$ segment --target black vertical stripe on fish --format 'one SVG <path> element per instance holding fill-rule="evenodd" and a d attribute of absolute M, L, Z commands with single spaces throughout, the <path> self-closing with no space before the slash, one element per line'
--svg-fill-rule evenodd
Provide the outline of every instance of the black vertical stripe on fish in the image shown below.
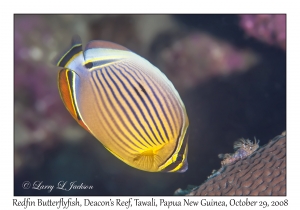
<path fill-rule="evenodd" d="M 155 143 L 155 142 L 150 136 L 147 130 L 143 124 L 141 123 L 140 118 L 136 115 L 136 111 L 134 111 L 132 106 L 130 105 L 128 100 L 127 100 L 125 96 L 121 90 L 121 89 L 124 90 L 125 88 L 125 91 L 131 100 L 134 105 L 135 103 L 135 107 L 139 110 L 140 115 L 146 120 L 142 121 L 144 122 L 148 125 L 148 129 L 150 127 L 149 123 L 145 116 L 143 111 L 141 110 L 139 105 L 138 105 L 136 101 L 133 97 L 131 93 L 127 88 L 127 86 L 123 83 L 122 79 L 121 79 L 117 76 L 113 70 L 112 69 L 112 73 L 116 78 L 122 86 L 124 88 L 119 89 L 120 92 L 122 92 L 122 96 L 123 98 L 126 102 L 128 106 L 131 110 L 131 111 L 135 116 L 136 119 L 140 126 L 143 130 L 144 132 L 148 137 L 154 145 L 161 144 L 159 141 Z"/>
<path fill-rule="evenodd" d="M 173 153 L 172 151 L 172 155 L 169 156 L 167 160 L 172 157 L 172 156 L 175 152 L 178 146 L 179 141 L 181 138 L 183 134 L 182 133 L 184 126 L 185 123 L 183 118 L 184 113 L 183 112 L 179 113 L 177 111 L 177 117 L 180 117 L 179 123 L 180 121 L 182 125 L 181 124 L 180 129 L 179 127 L 180 133 L 177 138 L 176 143 L 177 146 L 175 147 Z M 149 80 L 153 82 L 154 86 L 156 86 L 157 90 L 160 91 L 160 90 L 155 84 L 154 79 L 150 76 L 146 74 L 144 73 L 146 72 L 139 70 L 142 69 L 140 66 L 137 66 L 131 63 L 132 69 L 136 69 L 138 71 L 131 71 L 134 73 L 138 72 L 144 79 L 145 81 L 149 81 Z M 175 106 L 173 103 L 173 107 L 178 107 L 181 104 L 177 99 L 176 102 L 174 101 L 177 105 Z M 161 165 L 161 166 L 166 163 L 166 162 L 162 164 Z M 147 78 L 147 79 L 144 77 L 145 75 Z M 150 84 L 149 86 L 151 86 Z"/>
<path fill-rule="evenodd" d="M 110 107 L 115 111 L 113 112 L 117 115 L 118 119 L 117 121 L 120 122 L 122 127 L 132 135 L 130 138 L 130 136 L 126 136 L 116 121 L 115 122 L 115 126 L 118 131 L 123 135 L 124 139 L 141 150 L 145 150 L 143 149 L 150 147 L 146 145 L 138 139 L 136 137 L 129 129 L 126 123 L 124 120 L 116 110 L 116 108 L 115 104 L 119 104 L 118 105 L 120 108 L 122 106 L 119 101 L 113 102 L 111 97 L 108 96 L 108 92 L 107 91 L 109 90 L 114 94 L 114 92 L 111 87 L 111 85 L 106 77 L 105 72 L 108 76 L 107 71 L 104 67 L 105 70 L 102 75 L 100 72 L 97 72 L 96 76 L 101 83 L 103 89 L 105 93 L 105 97 L 110 104 Z M 140 145 L 140 146 L 133 142 L 132 140 L 136 140 Z M 99 79 L 99 74 L 104 81 L 102 82 L 100 78 Z M 106 108 L 107 112 L 109 112 L 108 108 Z M 116 97 L 114 96 L 115 101 L 116 99 Z M 116 118 L 112 116 L 113 118 L 110 119 Z"/>
<path fill-rule="evenodd" d="M 171 104 L 172 102 L 172 107 L 175 108 L 174 111 L 177 113 L 174 115 L 178 116 L 176 118 L 177 120 L 178 118 L 180 119 L 173 122 L 178 122 L 184 119 L 184 114 L 180 108 L 182 107 L 180 99 L 177 97 L 169 97 Z M 137 72 L 146 77 L 153 83 L 155 87 L 157 87 L 158 91 L 161 92 L 161 88 L 160 88 L 156 86 L 157 82 L 153 77 L 154 76 L 150 75 L 145 71 L 141 71 L 140 68 L 142 68 L 138 65 L 137 67 L 135 64 L 131 63 L 136 68 Z M 174 87 L 172 85 L 172 87 L 167 83 L 165 83 L 165 85 L 167 92 L 175 94 L 174 91 L 176 91 Z M 172 110 L 174 109 L 170 109 Z"/>
<path fill-rule="evenodd" d="M 172 121 L 174 124 L 174 130 L 172 126 L 171 128 L 171 132 L 174 138 L 175 134 L 175 132 L 174 134 L 176 128 L 178 129 L 177 123 L 178 119 L 178 117 L 174 117 L 174 115 L 180 115 L 180 121 L 181 119 L 181 114 L 176 113 L 177 109 L 177 106 L 173 103 L 175 103 L 172 98 L 171 99 L 169 94 L 163 94 L 160 87 L 157 86 L 156 82 L 148 75 L 144 74 L 144 72 L 139 72 L 141 71 L 134 66 L 131 66 L 127 65 L 127 63 L 122 62 L 122 63 L 118 65 L 124 66 L 123 65 L 128 69 L 134 69 L 137 71 L 129 71 L 138 77 L 137 78 L 142 81 L 143 80 L 150 80 L 154 86 L 165 103 L 166 106 L 168 111 L 169 111 L 172 119 Z M 141 77 L 138 75 L 141 74 Z M 142 76 L 143 79 L 141 79 Z M 147 79 L 146 78 L 144 77 L 147 77 Z M 171 102 L 171 106 L 170 104 Z M 174 109 L 175 107 L 175 111 Z M 168 101 L 170 102 L 167 102 Z"/>
<path fill-rule="evenodd" d="M 149 124 L 149 123 L 146 117 L 145 118 L 145 114 L 141 109 L 141 108 L 136 100 L 132 95 L 130 89 L 129 91 L 127 87 L 124 83 L 123 80 L 120 80 L 123 86 L 129 94 L 134 103 L 139 110 L 141 114 L 142 114 L 144 119 L 147 123 L 148 126 L 151 130 L 153 133 L 153 130 Z M 152 124 L 154 124 L 161 138 L 159 138 L 164 142 L 165 142 L 154 120 L 152 115 L 149 110 L 149 108 L 143 99 L 142 102 L 147 111 L 148 115 L 151 119 L 152 120 Z M 115 67 L 115 68 L 121 75 L 129 84 L 130 86 L 134 86 L 133 85 L 127 77 L 123 74 L 121 70 Z M 156 141 L 157 140 L 160 145 L 161 143 L 158 138 L 156 137 Z M 118 79 L 118 76 L 113 72 L 117 77 Z"/>
<path fill-rule="evenodd" d="M 178 167 L 179 164 L 182 163 L 183 159 L 183 157 L 188 141 L 188 135 L 186 135 L 183 141 L 179 152 L 178 151 L 178 155 L 175 162 L 174 162 L 162 170 L 162 171 L 169 172 L 173 170 L 177 167 Z M 187 131 L 186 134 L 188 134 Z"/>
<path fill-rule="evenodd" d="M 171 154 L 167 159 L 166 157 L 166 161 L 162 163 L 159 167 L 163 166 L 167 161 L 168 163 L 168 161 L 175 153 L 179 146 L 180 140 L 182 136 L 182 130 L 180 130 L 180 132 L 176 140 L 176 145 L 173 150 Z M 173 169 L 170 169 L 170 166 L 173 164 L 177 164 L 177 166 L 179 165 L 175 162 L 177 161 L 174 162 L 162 170 L 163 171 L 168 171 Z M 183 141 L 182 144 L 181 146 L 183 146 Z M 175 168 L 174 166 L 173 170 Z"/>
<path fill-rule="evenodd" d="M 130 66 L 128 61 L 124 62 L 120 62 L 118 65 L 125 69 L 128 69 L 128 72 L 130 69 L 130 72 L 133 72 L 139 80 L 140 81 L 142 81 L 141 77 L 137 74 L 136 75 L 135 71 L 132 71 L 132 69 L 136 69 L 136 67 L 131 65 Z"/>
<path fill-rule="evenodd" d="M 135 129 L 137 132 L 137 129 L 130 118 L 125 110 L 125 109 L 118 99 L 111 87 L 112 85 L 108 80 L 104 74 L 102 74 L 98 71 L 97 73 L 97 77 L 99 81 L 100 81 L 106 95 L 106 97 L 109 101 L 110 105 L 114 110 L 114 114 L 115 112 L 119 119 L 119 120 L 124 128 L 133 136 L 131 137 L 125 137 L 131 142 L 130 139 L 134 139 L 136 140 L 142 145 L 147 148 L 151 145 L 147 146 L 138 139 L 136 137 L 128 127 L 126 123 L 124 120 L 116 110 L 114 103 L 110 100 L 112 100 L 107 94 L 107 90 L 110 90 L 115 100 L 118 105 L 122 110 L 122 112 L 126 115 L 126 119 L 128 119 L 130 123 Z M 101 76 L 104 80 L 103 82 L 105 82 L 106 86 L 102 83 L 99 77 L 99 74 L 101 74 Z M 105 70 L 104 72 L 108 75 L 109 75 L 106 68 L 104 68 Z M 136 145 L 133 142 L 132 143 L 132 144 Z M 118 127 L 119 129 L 119 126 L 115 126 Z M 123 135 L 125 136 L 124 132 Z M 138 147 L 141 149 L 143 148 Z M 146 143 L 148 142 L 146 141 L 145 141 Z M 140 133 L 139 134 L 140 136 Z"/>
<path fill-rule="evenodd" d="M 95 86 L 98 92 L 98 93 L 101 97 L 100 96 L 100 101 L 101 101 L 105 110 L 105 113 L 107 113 L 110 119 L 107 119 L 102 111 L 102 107 L 99 107 L 99 104 L 98 107 L 98 111 L 101 112 L 106 121 L 108 126 L 113 134 L 117 137 L 118 141 L 116 141 L 113 139 L 112 139 L 115 143 L 120 142 L 124 144 L 126 148 L 131 149 L 137 152 L 137 150 L 136 150 L 130 146 L 125 142 L 124 142 L 122 137 L 115 132 L 115 129 L 117 129 L 119 134 L 120 134 L 124 136 L 124 133 L 120 130 L 118 126 L 116 126 L 116 123 L 114 119 L 108 109 L 107 105 L 104 101 L 105 97 L 101 92 L 102 89 L 105 94 L 105 88 L 103 88 L 103 84 L 102 82 L 96 73 L 97 72 L 92 72 L 92 78 Z M 99 86 L 96 81 L 96 80 L 99 82 L 102 88 L 99 88 Z M 121 148 L 125 151 L 124 147 L 119 147 Z M 110 122 L 111 122 L 115 125 L 112 126 Z M 96 92 L 96 96 L 98 96 L 97 94 Z"/>
<path fill-rule="evenodd" d="M 143 104 L 147 111 L 148 115 L 149 116 L 150 116 L 152 124 L 156 127 L 156 130 L 159 135 L 159 131 L 156 123 L 150 110 L 149 109 L 149 108 L 144 98 L 141 96 L 140 98 Z M 155 137 L 158 142 L 159 142 L 158 138 L 153 129 L 151 125 L 148 124 L 154 137 Z M 121 72 L 120 72 L 126 79 L 129 84 L 130 84 L 132 88 L 136 89 L 135 87 L 127 77 Z M 135 78 L 131 78 L 137 83 L 138 83 Z M 162 138 L 163 142 L 165 142 L 164 139 L 163 140 Z M 125 72 L 128 72 L 125 70 L 124 68 Z M 131 75 L 130 75 L 131 77 L 133 76 Z M 149 104 L 151 103 L 149 102 L 148 102 Z M 159 117 L 157 116 L 156 116 L 157 118 Z M 161 138 L 161 135 L 160 136 Z"/>
<path fill-rule="evenodd" d="M 115 74 L 113 70 L 109 67 L 107 68 L 111 70 L 108 72 L 107 70 L 106 72 L 111 82 L 111 85 L 114 85 L 119 93 L 123 100 L 129 108 L 131 112 L 134 116 L 139 125 L 143 130 L 144 132 L 148 137 L 154 145 L 156 145 L 155 143 L 150 137 L 144 126 L 141 122 L 139 118 L 137 117 L 136 113 L 131 106 L 124 95 L 120 88 L 116 83 L 109 73 L 110 72 L 115 75 L 115 76 L 121 84 L 122 82 Z M 150 144 L 142 134 L 141 134 L 139 129 L 135 129 L 144 140 L 146 142 L 149 144 Z M 126 92 L 128 93 L 128 91 L 126 88 Z M 132 95 L 129 96 L 132 98 Z M 125 88 L 124 86 L 123 84 L 123 88 Z M 131 125 L 135 126 L 134 124 Z M 126 114 L 126 111 L 125 112 Z"/>
<path fill-rule="evenodd" d="M 170 128 L 171 134 L 174 138 L 175 134 L 176 120 L 178 120 L 178 118 L 176 119 L 173 115 L 174 109 L 173 111 L 174 105 L 170 106 L 167 101 L 168 98 L 169 100 L 169 96 L 168 94 L 162 95 L 162 93 L 159 87 L 157 87 L 155 83 L 151 83 L 153 84 L 153 86 L 149 84 L 149 82 L 144 78 L 146 82 L 152 88 L 150 88 L 152 92 L 153 92 L 157 91 L 158 93 L 161 97 L 164 102 L 164 106 L 163 105 L 161 101 L 159 100 L 158 99 L 157 95 L 155 95 L 155 96 L 159 102 L 161 107 L 165 107 L 164 108 L 163 114 L 164 112 L 165 119 L 166 119 L 169 126 Z M 168 111 L 168 114 L 165 112 Z M 171 120 L 169 119 L 171 116 Z M 155 88 L 156 90 L 152 89 Z"/>
<path fill-rule="evenodd" d="M 141 97 L 142 102 L 147 111 L 148 115 L 151 119 L 153 124 L 155 125 L 156 129 L 160 136 L 162 141 L 165 143 L 166 143 L 159 129 L 158 128 L 157 123 L 155 122 L 154 117 L 157 119 L 159 119 L 160 123 L 161 123 L 161 127 L 163 127 L 163 125 L 161 121 L 160 117 L 156 111 L 156 116 L 153 116 L 150 110 L 143 97 Z M 134 86 L 128 78 L 124 75 L 120 69 L 116 68 L 118 71 L 119 69 L 119 73 L 121 73 L 123 77 L 124 77 L 131 87 L 135 87 Z M 155 113 L 156 109 L 153 104 L 151 100 L 151 99 L 148 98 L 148 99 L 152 106 L 152 108 L 154 111 Z M 135 82 L 137 82 L 134 77 Z M 151 129 L 153 133 L 153 129 L 151 128 Z M 148 124 L 149 127 L 151 127 L 150 125 Z M 147 97 L 149 97 L 148 94 Z M 167 137 L 166 134 L 165 136 Z M 156 139 L 158 140 L 157 137 Z"/>
<path fill-rule="evenodd" d="M 131 67 L 129 68 L 132 68 L 136 70 L 137 71 L 131 71 L 135 74 L 140 73 L 138 74 L 142 75 L 143 79 L 146 80 L 145 76 L 146 77 L 147 77 L 157 89 L 160 94 L 163 95 L 165 95 L 161 92 L 161 88 L 159 88 L 156 80 L 150 75 L 146 72 L 145 71 L 141 71 L 140 68 L 142 68 L 142 67 L 131 62 L 129 62 Z M 178 101 L 176 97 L 175 98 L 175 102 L 173 99 L 174 97 L 170 97 L 172 98 L 168 98 L 171 103 L 172 103 L 172 107 L 176 108 L 175 109 L 174 111 L 176 112 L 175 115 L 182 117 L 182 113 L 179 109 L 181 103 Z M 165 88 L 166 86 L 168 92 L 173 93 L 174 91 L 174 86 L 173 88 L 166 84 L 165 83 Z M 173 122 L 177 122 L 177 119 L 176 121 Z M 169 96 L 169 94 L 166 95 Z M 171 110 L 173 110 L 172 108 Z"/>
<path fill-rule="evenodd" d="M 165 111 L 167 107 L 166 106 L 164 107 L 160 100 L 157 96 L 157 94 L 153 89 L 149 83 L 148 84 L 147 80 L 144 80 L 147 84 L 156 100 L 158 102 L 165 119 L 166 119 L 167 122 L 170 127 L 171 132 L 172 134 L 172 126 L 168 117 L 167 116 L 166 112 Z M 165 127 L 163 122 L 162 124 L 161 117 L 159 115 L 155 105 L 153 103 L 153 102 L 148 94 L 147 95 L 148 99 L 152 105 L 153 108 L 154 106 L 154 111 L 156 112 L 157 117 L 159 120 L 161 124 L 164 131 L 165 135 L 167 138 L 167 140 L 170 140 L 168 133 Z M 134 78 L 130 73 L 129 71 L 128 73 Z M 162 97 L 164 98 L 163 95 Z"/>
<path fill-rule="evenodd" d="M 162 170 L 160 171 L 165 172 L 169 172 L 175 169 L 181 162 L 177 161 L 176 161 L 172 163 Z"/>
<path fill-rule="evenodd" d="M 169 172 L 173 170 L 177 167 L 179 167 L 177 166 L 183 162 L 181 161 L 176 160 L 176 161 L 172 163 L 162 170 L 162 172 Z"/>
<path fill-rule="evenodd" d="M 121 122 L 122 127 L 124 127 L 131 135 L 130 137 L 125 135 L 123 131 L 121 130 L 119 125 L 115 126 L 117 127 L 119 132 L 127 139 L 136 139 L 139 143 L 145 147 L 148 147 L 139 141 L 128 127 L 126 123 L 122 117 L 121 117 L 119 112 L 116 109 L 115 103 L 113 102 L 112 101 L 111 97 L 108 96 L 108 88 L 114 96 L 115 100 L 119 107 L 121 107 L 121 108 L 124 113 L 124 108 L 123 110 L 122 106 L 119 101 L 116 100 L 116 96 L 114 94 L 113 90 L 112 90 L 110 85 L 102 72 L 104 68 L 97 71 L 93 71 L 96 72 L 96 76 L 100 83 L 103 89 L 107 100 L 108 100 L 110 107 L 112 107 L 112 108 L 114 112 L 117 116 L 118 117 L 118 121 Z M 101 78 L 102 77 L 104 79 L 103 84 L 101 81 L 99 77 L 99 73 Z M 143 149 L 142 148 L 136 145 L 139 149 Z M 106 86 L 103 85 L 104 81 L 106 85 Z M 108 108 L 107 111 L 108 112 L 109 112 Z M 127 116 L 126 116 L 127 118 L 129 117 Z M 134 144 L 133 141 L 132 144 Z M 110 118 L 113 119 L 115 118 Z M 115 125 L 117 124 L 116 122 Z"/>
<path fill-rule="evenodd" d="M 101 126 L 102 132 L 103 130 L 108 137 L 109 137 L 110 141 L 114 142 L 117 146 L 123 150 L 123 152 L 127 152 L 125 153 L 130 154 L 133 152 L 137 152 L 130 147 L 130 149 L 128 146 L 124 147 L 120 144 L 122 144 L 122 142 L 119 143 L 120 139 L 119 140 L 117 136 L 116 138 L 116 133 L 113 131 L 112 131 L 110 126 L 106 123 L 103 122 L 105 121 L 99 121 L 99 122 Z M 107 118 L 103 117 L 103 113 L 102 112 L 96 113 L 99 118 L 103 118 L 105 119 Z M 100 108 L 98 103 L 93 105 L 97 107 L 98 110 Z M 110 148 L 105 144 L 103 145 L 107 148 Z M 96 93 L 95 90 L 94 91 L 93 89 L 94 93 Z M 131 150 L 128 150 L 129 149 Z"/>
<path fill-rule="evenodd" d="M 97 109 L 101 115 L 99 117 L 104 119 L 106 122 L 104 127 L 108 126 L 108 132 L 107 130 L 105 131 L 109 134 L 110 133 L 115 136 L 111 138 L 111 142 L 112 141 L 117 145 L 124 151 L 130 154 L 133 151 L 137 152 L 135 150 L 123 141 L 122 140 L 118 134 L 117 134 L 113 128 L 115 128 L 116 127 L 111 125 L 109 120 L 111 119 L 111 120 L 113 119 L 110 114 L 110 113 L 107 112 L 107 106 L 105 102 L 103 100 L 104 98 L 101 92 L 95 79 L 96 78 L 93 78 L 94 82 L 94 87 L 96 87 L 95 93 L 98 101 L 99 101 L 103 102 L 101 104 L 105 107 L 102 107 L 106 110 L 103 112 L 98 103 L 96 103 L 98 107 L 97 108 Z M 107 113 L 108 115 L 107 117 L 104 113 Z M 101 95 L 100 96 L 100 98 L 99 98 L 97 94 Z M 103 90 L 102 88 L 101 90 Z M 124 146 L 121 146 L 122 145 Z M 131 150 L 128 150 L 129 149 Z"/>
<path fill-rule="evenodd" d="M 168 117 L 167 116 L 166 111 L 165 113 L 165 108 L 162 104 L 160 100 L 157 96 L 157 95 L 154 90 L 153 90 L 151 86 L 147 81 L 146 79 L 145 81 L 151 90 L 152 92 L 152 96 L 153 94 L 155 98 L 161 108 L 161 112 L 162 112 L 167 122 L 170 127 L 171 132 L 172 134 L 172 126 Z M 168 133 L 165 128 L 164 123 L 161 122 L 161 118 L 159 118 L 164 130 L 165 134 L 166 135 L 168 140 L 170 140 L 169 135 L 168 137 Z M 151 101 L 152 103 L 152 101 L 149 97 L 148 95 L 149 101 Z M 156 109 L 155 109 L 157 116 L 158 114 L 158 113 Z M 154 106 L 153 103 L 152 105 Z"/>
<path fill-rule="evenodd" d="M 178 153 L 178 157 L 180 156 L 182 158 L 183 155 L 185 151 L 185 149 L 188 143 L 189 133 L 189 128 L 187 128 L 184 139 L 182 143 L 181 147 Z M 176 159 L 178 160 L 181 158 L 178 158 Z"/>
<path fill-rule="evenodd" d="M 146 143 L 151 147 L 154 145 L 151 145 L 141 133 L 140 131 L 133 122 L 131 118 L 128 114 L 128 112 L 124 109 L 126 109 L 119 100 L 115 93 L 115 91 L 113 91 L 111 87 L 114 87 L 118 90 L 117 91 L 121 97 L 123 97 L 121 92 L 120 91 L 119 87 L 111 77 L 107 69 L 106 68 L 106 73 L 108 77 L 109 78 L 103 78 L 106 80 L 107 84 L 110 83 L 110 84 L 108 87 L 111 91 L 114 97 L 114 98 L 122 109 L 122 112 L 126 115 L 126 119 L 130 121 L 129 122 L 134 129 L 138 134 L 144 141 Z M 130 108 L 130 104 L 123 98 L 128 108 Z M 140 126 L 141 121 L 140 123 L 139 119 L 135 116 L 134 116 Z M 155 145 L 154 141 L 153 144 Z M 111 71 L 111 70 L 112 69 L 108 70 Z M 110 79 L 110 81 L 107 80 Z M 147 135 L 146 132 L 145 134 Z M 138 141 L 140 142 L 139 139 Z M 131 113 L 133 113 L 132 111 Z M 149 148 L 148 146 L 147 148 Z M 114 83 L 114 86 L 113 85 Z"/>
<path fill-rule="evenodd" d="M 153 109 L 156 115 L 156 117 L 160 122 L 161 127 L 163 128 L 165 136 L 167 141 L 170 140 L 170 139 L 166 130 L 164 123 L 162 122 L 161 118 L 158 113 L 156 106 L 153 103 L 153 102 L 148 94 L 147 95 L 148 101 L 150 102 Z M 164 115 L 166 119 L 167 119 L 168 125 L 170 125 L 170 123 L 168 119 L 166 117 L 165 110 L 164 112 L 164 107 L 162 105 L 160 101 L 156 96 L 156 94 L 146 80 L 146 84 L 147 83 L 149 88 L 152 90 L 152 94 L 153 94 L 156 100 L 159 104 Z M 135 82 L 139 84 L 138 82 L 132 74 L 125 69 L 124 68 L 125 72 L 126 72 L 132 77 Z M 151 114 L 149 109 L 147 105 L 146 106 L 148 113 L 151 116 L 153 123 L 154 121 L 152 114 Z M 157 130 L 159 131 L 159 130 L 156 123 L 155 125 Z M 165 139 L 160 135 L 161 136 L 163 141 L 166 143 Z M 126 80 L 130 83 L 128 80 L 128 79 Z M 122 71 L 121 73 L 123 74 Z M 124 76 L 126 79 L 125 75 Z"/>
<path fill-rule="evenodd" d="M 127 125 L 124 121 L 124 120 L 116 110 L 116 106 L 113 104 L 116 104 L 111 101 L 111 97 L 109 97 L 107 92 L 108 88 L 106 87 L 110 87 L 104 74 L 101 74 L 103 79 L 105 80 L 106 88 L 103 81 L 102 86 L 106 95 L 106 99 L 107 99 L 110 105 L 109 107 L 111 107 L 114 111 L 113 113 L 117 114 L 118 120 L 114 120 L 115 123 L 114 124 L 119 133 L 121 133 L 123 138 L 121 138 L 122 140 L 127 141 L 132 145 L 136 147 L 140 150 L 144 150 L 144 149 L 149 147 L 147 146 L 136 138 L 136 137 L 129 129 Z M 131 136 L 127 136 L 124 132 L 120 127 L 125 128 L 125 130 L 131 134 Z M 100 82 L 102 81 L 99 78 L 99 72 L 97 72 L 97 76 Z M 134 138 L 140 145 L 137 145 L 137 143 L 133 142 Z M 120 122 L 122 126 L 118 126 L 120 125 L 116 122 Z M 115 119 L 115 117 L 114 117 L 110 119 Z M 107 111 L 109 112 L 108 108 Z"/>
<path fill-rule="evenodd" d="M 68 62 L 72 59 L 72 57 L 82 51 L 82 44 L 76 44 L 78 45 L 74 45 L 69 51 L 65 53 L 59 61 L 58 60 L 57 66 L 61 67 L 65 67 Z"/>
<path fill-rule="evenodd" d="M 157 85 L 153 80 L 152 78 L 140 71 L 134 67 L 133 66 L 129 67 L 126 64 L 127 68 L 131 68 L 137 70 L 135 71 L 130 71 L 130 72 L 126 70 L 127 72 L 131 74 L 131 73 L 135 74 L 138 78 L 140 78 L 137 73 L 141 74 L 140 75 L 143 79 L 148 85 L 151 88 L 152 92 L 156 92 L 155 91 L 152 87 L 152 86 L 148 81 L 150 80 L 163 100 L 166 107 L 166 109 L 162 109 L 169 111 L 169 115 L 171 116 L 173 124 L 174 123 L 179 119 L 174 117 L 174 114 L 177 114 L 172 112 L 176 112 L 174 111 L 174 107 L 176 107 L 179 105 L 175 106 L 175 105 L 171 99 L 169 98 L 169 94 L 163 94 L 161 90 L 161 88 L 157 87 Z M 173 136 L 175 135 L 174 132 L 175 128 L 173 128 L 172 124 L 167 116 L 167 115 L 164 111 L 164 115 L 167 121 L 170 126 L 170 129 Z M 171 108 L 170 106 L 167 102 L 166 100 L 167 98 L 170 102 L 171 104 Z M 161 107 L 163 107 L 163 106 L 160 100 L 156 99 L 159 101 Z M 155 96 L 157 99 L 156 93 Z M 173 125 L 176 127 L 176 124 Z M 147 78 L 144 77 L 146 76 Z M 182 119 L 181 117 L 180 120 Z"/>
<path fill-rule="evenodd" d="M 166 104 L 162 104 L 159 100 L 160 106 L 164 108 L 164 111 L 162 111 L 164 115 L 164 117 L 167 123 L 168 127 L 169 138 L 171 135 L 173 139 L 175 136 L 174 130 L 176 127 L 176 122 L 172 121 L 172 123 L 169 118 L 170 118 L 170 114 L 172 119 L 172 120 L 176 120 L 175 119 L 172 114 L 173 111 L 172 110 L 173 108 L 168 105 L 165 100 L 165 98 L 168 96 L 161 96 L 160 94 L 160 97 L 162 97 L 165 103 Z M 156 90 L 153 90 L 151 87 L 152 91 L 154 91 Z M 145 83 L 149 84 L 148 82 Z M 155 97 L 157 98 L 156 95 Z"/>
<path fill-rule="evenodd" d="M 135 151 L 134 149 L 130 147 L 121 140 L 120 139 L 113 128 L 112 128 L 110 124 L 108 123 L 102 123 L 102 120 L 99 121 L 102 125 L 103 130 L 105 131 L 107 135 L 111 137 L 111 141 L 112 141 L 124 151 L 128 153 L 132 153 L 132 150 Z M 102 99 L 103 99 L 103 96 L 94 77 L 92 77 L 92 84 L 93 90 L 97 100 L 102 102 L 101 103 L 104 105 L 104 109 L 108 110 L 107 109 L 106 104 Z M 105 122 L 109 122 L 108 120 L 113 118 L 111 118 L 107 119 L 106 115 L 104 113 L 100 107 L 99 108 L 99 103 L 95 103 L 95 104 L 97 107 L 97 109 L 101 115 L 99 118 L 100 119 L 104 118 L 104 120 Z M 125 147 L 121 146 L 121 144 L 125 145 Z M 114 135 L 114 137 L 110 135 L 110 134 Z M 108 129 L 106 128 L 108 125 Z M 105 113 L 107 113 L 106 111 Z M 98 112 L 97 113 L 98 115 Z M 129 149 L 131 150 L 128 150 Z"/>
<path fill-rule="evenodd" d="M 76 76 L 75 72 L 73 72 L 70 70 L 65 71 L 67 72 L 67 75 L 66 75 L 68 79 L 70 89 L 71 93 L 71 98 L 75 111 L 76 115 L 78 120 L 82 120 L 81 119 L 80 115 L 78 111 L 78 107 L 76 106 L 75 97 L 75 91 L 76 91 L 74 86 L 73 85 L 73 80 L 75 80 L 75 74 Z"/>

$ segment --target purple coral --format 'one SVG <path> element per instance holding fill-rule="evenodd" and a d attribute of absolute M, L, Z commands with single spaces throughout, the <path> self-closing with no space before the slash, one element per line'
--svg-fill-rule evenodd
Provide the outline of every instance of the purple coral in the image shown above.
<path fill-rule="evenodd" d="M 158 56 L 158 66 L 171 80 L 179 91 L 182 92 L 195 87 L 202 82 L 216 76 L 228 75 L 234 72 L 240 72 L 245 71 L 256 63 L 257 59 L 255 54 L 247 50 L 237 48 L 224 41 L 215 38 L 208 34 L 200 32 L 196 32 L 174 42 L 170 47 L 164 49 Z"/>
<path fill-rule="evenodd" d="M 61 127 L 67 127 L 72 124 L 75 124 L 72 118 L 67 112 L 60 98 L 56 80 L 57 74 L 54 64 L 51 68 L 47 57 L 47 53 L 51 52 L 47 44 L 47 38 L 50 34 L 49 29 L 44 22 L 45 17 L 36 15 L 26 15 L 24 16 L 16 16 L 15 21 L 14 58 L 14 82 L 15 114 L 15 172 L 18 173 L 21 168 L 29 164 L 36 165 L 43 153 L 53 148 L 62 136 Z M 39 148 L 41 156 L 37 158 L 32 155 L 31 149 L 34 144 Z M 35 40 L 42 40 L 46 42 L 38 42 Z"/>
<path fill-rule="evenodd" d="M 281 47 L 284 51 L 286 48 L 286 15 L 284 14 L 273 14 L 275 15 L 267 14 L 261 14 L 259 15 L 240 15 L 240 24 L 241 26 L 245 31 L 248 35 L 266 43 L 271 45 L 275 45 Z"/>

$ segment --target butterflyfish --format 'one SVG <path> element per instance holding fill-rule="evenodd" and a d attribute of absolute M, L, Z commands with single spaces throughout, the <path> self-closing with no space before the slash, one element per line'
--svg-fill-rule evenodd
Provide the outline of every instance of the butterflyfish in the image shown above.
<path fill-rule="evenodd" d="M 62 101 L 74 119 L 87 131 L 100 141 L 107 150 L 128 165 L 141 170 L 151 172 L 185 172 L 188 168 L 187 156 L 188 150 L 188 138 L 187 131 L 189 124 L 187 113 L 179 94 L 169 79 L 157 68 L 148 61 L 130 50 L 118 44 L 106 41 L 95 40 L 89 42 L 83 51 L 81 40 L 79 36 L 74 36 L 70 48 L 57 60 L 56 65 L 63 68 L 58 72 L 58 87 Z"/>

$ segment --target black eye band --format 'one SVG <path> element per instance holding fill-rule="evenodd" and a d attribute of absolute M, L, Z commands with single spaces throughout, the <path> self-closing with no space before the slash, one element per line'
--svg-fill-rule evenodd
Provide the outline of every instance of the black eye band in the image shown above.
<path fill-rule="evenodd" d="M 93 67 L 93 63 L 91 62 L 88 63 L 87 64 L 86 62 L 85 67 L 89 69 Z"/>
<path fill-rule="evenodd" d="M 121 60 L 119 59 L 110 59 L 108 60 L 100 60 L 92 62 L 89 62 L 85 64 L 85 67 L 89 69 L 94 67 L 98 67 L 103 65 L 115 62 Z"/>
<path fill-rule="evenodd" d="M 73 56 L 82 51 L 82 45 L 80 44 L 81 45 L 73 46 L 71 50 L 65 54 L 59 63 L 57 63 L 57 66 L 61 67 L 65 67 L 66 64 L 71 60 Z"/>

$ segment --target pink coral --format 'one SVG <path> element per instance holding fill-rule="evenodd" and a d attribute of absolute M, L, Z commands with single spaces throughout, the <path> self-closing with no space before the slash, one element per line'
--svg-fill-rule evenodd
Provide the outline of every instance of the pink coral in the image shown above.
<path fill-rule="evenodd" d="M 57 74 L 55 66 L 48 64 L 46 53 L 51 51 L 46 43 L 49 39 L 50 29 L 44 22 L 47 17 L 36 15 L 26 15 L 22 16 L 16 16 L 15 21 L 14 58 L 14 91 L 15 105 L 14 109 L 15 125 L 15 174 L 25 166 L 29 164 L 33 165 L 37 165 L 40 160 L 43 153 L 54 148 L 65 133 L 60 131 L 62 127 L 66 128 L 76 124 L 65 108 L 60 98 L 57 86 Z M 38 158 L 34 157 L 33 153 L 31 150 L 34 145 L 39 149 L 40 153 Z"/>
<path fill-rule="evenodd" d="M 182 92 L 195 87 L 202 82 L 210 78 L 217 76 L 228 75 L 234 72 L 240 72 L 245 71 L 256 63 L 257 59 L 254 53 L 243 49 L 238 49 L 226 42 L 217 39 L 207 34 L 200 32 L 196 32 L 174 42 L 170 47 L 164 49 L 158 57 L 158 66 L 171 80 L 179 91 Z"/>
<path fill-rule="evenodd" d="M 248 35 L 271 45 L 275 45 L 280 47 L 285 50 L 286 48 L 286 15 L 284 14 L 273 14 L 275 15 L 267 14 L 262 14 L 258 15 L 240 15 L 240 24 L 241 26 L 245 31 Z"/>

